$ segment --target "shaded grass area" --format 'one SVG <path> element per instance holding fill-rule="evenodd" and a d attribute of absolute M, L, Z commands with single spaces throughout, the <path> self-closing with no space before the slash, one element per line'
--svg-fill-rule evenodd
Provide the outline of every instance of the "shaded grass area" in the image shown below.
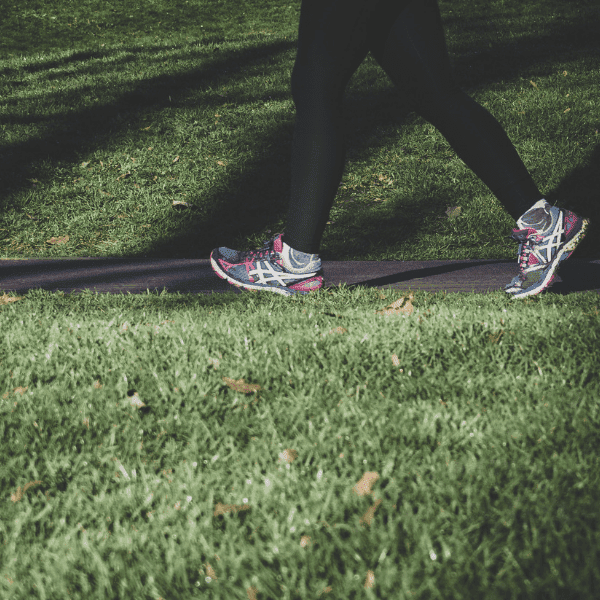
<path fill-rule="evenodd" d="M 318 598 L 593 598 L 599 582 L 598 437 L 598 311 L 596 294 L 562 297 L 547 294 L 515 304 L 501 292 L 487 296 L 416 293 L 388 315 L 375 314 L 401 297 L 398 291 L 348 290 L 345 286 L 301 298 L 224 294 L 199 298 L 191 295 L 63 296 L 38 291 L 0 308 L 1 350 L 0 425 L 6 458 L 0 468 L 3 498 L 1 595 L 6 598 Z"/>
<path fill-rule="evenodd" d="M 163 33 L 128 25 L 129 5 L 83 5 L 77 9 L 78 24 L 87 10 L 99 11 L 106 26 L 104 42 L 84 36 L 87 45 L 50 53 L 32 51 L 25 57 L 14 51 L 2 61 L 0 83 L 5 97 L 0 175 L 4 191 L 0 216 L 0 254 L 4 256 L 112 256 L 206 257 L 218 245 L 247 249 L 257 247 L 266 236 L 285 229 L 290 176 L 290 154 L 295 111 L 289 88 L 296 47 L 298 5 L 239 4 L 236 13 L 222 3 L 161 7 Z M 406 260 L 476 258 L 515 258 L 516 244 L 505 239 L 515 223 L 431 125 L 411 113 L 370 56 L 351 80 L 346 93 L 347 165 L 323 240 L 321 256 L 327 260 Z M 441 2 L 449 46 L 459 84 L 500 120 L 547 199 L 596 221 L 599 176 L 596 25 L 600 14 L 594 3 L 528 3 L 494 3 L 489 7 Z M 578 251 L 578 257 L 599 257 L 596 236 L 588 235 Z M 37 40 L 52 43 L 52 35 L 39 29 Z M 30 23 L 47 23 L 53 9 L 49 4 L 46 17 Z M 454 217 L 448 218 L 448 208 L 461 207 Z"/>

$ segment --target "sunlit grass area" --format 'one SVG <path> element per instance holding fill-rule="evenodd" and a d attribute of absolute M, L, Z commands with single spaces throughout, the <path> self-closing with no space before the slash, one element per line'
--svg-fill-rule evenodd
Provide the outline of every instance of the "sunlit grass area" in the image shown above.
<path fill-rule="evenodd" d="M 327 592 L 331 598 L 423 598 L 506 597 L 591 598 L 598 580 L 598 493 L 599 370 L 597 294 L 591 293 L 560 297 L 549 293 L 516 304 L 501 291 L 488 295 L 352 290 L 344 286 L 298 298 L 258 294 L 98 296 L 87 293 L 70 297 L 38 291 L 0 307 L 1 349 L 0 425 L 5 450 L 0 479 L 4 491 L 1 596 L 8 598 L 315 598 Z"/>

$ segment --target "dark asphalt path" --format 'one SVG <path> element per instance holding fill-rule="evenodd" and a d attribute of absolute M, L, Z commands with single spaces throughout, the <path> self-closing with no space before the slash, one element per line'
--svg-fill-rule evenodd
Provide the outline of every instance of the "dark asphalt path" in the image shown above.
<path fill-rule="evenodd" d="M 127 293 L 138 294 L 156 290 L 160 291 L 207 294 L 233 290 L 237 293 L 246 293 L 218 278 L 211 269 L 209 259 L 106 258 L 93 257 L 87 258 L 37 259 L 0 259 L 0 295 L 7 291 L 22 294 L 33 289 L 79 293 L 86 289 L 103 293 Z M 485 293 L 502 290 L 518 272 L 517 260 L 470 260 L 435 261 L 323 261 L 326 288 L 342 283 L 381 288 L 396 288 L 405 291 L 413 290 Z M 600 292 L 600 260 L 594 260 L 571 258 L 562 265 L 554 283 L 548 291 L 560 294 L 590 291 Z"/>

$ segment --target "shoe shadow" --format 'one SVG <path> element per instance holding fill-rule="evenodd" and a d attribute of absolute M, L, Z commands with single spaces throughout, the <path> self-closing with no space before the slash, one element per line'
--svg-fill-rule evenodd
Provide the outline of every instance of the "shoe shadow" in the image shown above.
<path fill-rule="evenodd" d="M 396 287 L 400 284 L 407 283 L 429 283 L 438 285 L 442 288 L 449 283 L 454 287 L 458 284 L 467 288 L 471 286 L 478 289 L 483 286 L 488 287 L 497 280 L 505 281 L 508 271 L 513 272 L 515 265 L 515 261 L 489 260 L 467 260 L 463 261 L 406 261 L 385 261 L 378 263 L 357 261 L 352 263 L 354 280 L 364 274 L 364 280 L 348 285 L 349 290 L 358 286 L 367 287 Z M 387 263 L 397 272 L 375 277 L 371 276 Z M 514 274 L 504 283 L 508 283 Z"/>
<path fill-rule="evenodd" d="M 438 264 L 432 265 L 433 261 L 404 263 L 397 261 L 397 272 L 374 277 L 373 272 L 378 270 L 378 263 L 353 263 L 352 283 L 348 284 L 349 289 L 360 287 L 401 287 L 401 284 L 415 284 L 415 287 L 423 287 L 441 289 L 483 292 L 497 290 L 502 291 L 517 273 L 515 261 L 510 260 L 454 261 L 450 263 L 438 260 Z M 600 294 L 600 260 L 593 261 L 581 259 L 571 261 L 561 267 L 553 284 L 548 290 L 555 294 L 565 295 L 576 292 L 596 291 Z M 344 280 L 343 273 L 337 272 L 337 279 Z"/>
<path fill-rule="evenodd" d="M 548 291 L 556 294 L 565 295 L 575 292 L 596 291 L 600 293 L 600 260 L 593 261 L 592 260 L 571 260 L 559 268 L 555 282 L 551 286 Z"/>

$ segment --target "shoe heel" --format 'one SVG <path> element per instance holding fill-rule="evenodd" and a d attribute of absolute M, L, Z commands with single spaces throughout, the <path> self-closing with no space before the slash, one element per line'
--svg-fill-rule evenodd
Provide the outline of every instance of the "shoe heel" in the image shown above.
<path fill-rule="evenodd" d="M 590 223 L 589 219 L 584 219 L 582 222 L 581 228 L 579 232 L 565 245 L 565 250 L 571 252 L 572 252 L 587 233 L 587 229 Z"/>

